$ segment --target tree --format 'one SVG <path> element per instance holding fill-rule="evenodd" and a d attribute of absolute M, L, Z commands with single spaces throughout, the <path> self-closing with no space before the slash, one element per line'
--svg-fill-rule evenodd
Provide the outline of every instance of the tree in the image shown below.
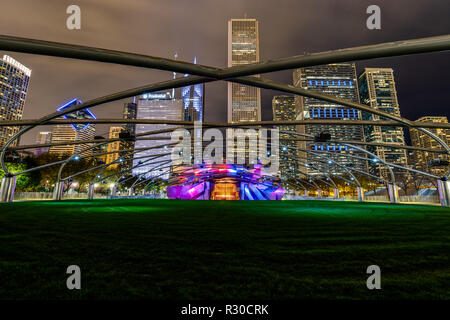
<path fill-rule="evenodd" d="M 29 173 L 25 173 L 17 176 L 16 185 L 16 190 L 18 191 L 22 191 L 26 190 L 29 186 L 31 179 L 30 180 L 30 175 Z M 23 171 L 27 169 L 27 167 L 25 163 L 16 163 L 6 162 L 5 165 L 8 171 L 12 173 L 17 173 Z M 5 176 L 5 172 L 1 169 L 0 170 L 0 178 L 2 178 Z"/>

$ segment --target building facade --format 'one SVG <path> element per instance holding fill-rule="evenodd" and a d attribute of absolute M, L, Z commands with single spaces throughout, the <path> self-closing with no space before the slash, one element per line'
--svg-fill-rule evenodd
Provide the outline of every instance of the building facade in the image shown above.
<path fill-rule="evenodd" d="M 392 68 L 365 68 L 358 78 L 359 90 L 361 103 L 365 104 L 374 109 L 384 111 L 396 116 L 400 116 L 400 111 L 394 77 Z M 405 139 L 402 127 L 383 127 L 382 126 L 364 126 L 364 130 L 365 140 L 368 142 L 405 145 Z M 407 166 L 407 154 L 405 149 L 379 147 L 367 146 L 367 150 L 373 153 L 382 160 L 395 164 L 403 166 Z M 369 162 L 369 171 L 377 176 L 388 177 L 388 172 L 385 166 L 379 163 Z M 367 112 L 363 112 L 363 119 L 372 121 L 387 120 L 387 119 Z"/>
<path fill-rule="evenodd" d="M 295 125 L 278 125 L 280 142 L 279 163 L 280 176 L 283 180 L 299 176 L 299 171 L 298 150 L 297 152 L 298 143 L 295 139 L 300 137 L 296 135 L 297 129 Z M 279 96 L 274 96 L 272 101 L 273 121 L 295 120 L 298 114 L 298 111 L 295 96 L 281 95 Z"/>
<path fill-rule="evenodd" d="M 355 102 L 359 102 L 355 63 L 337 63 L 297 69 L 293 73 L 293 82 L 294 86 Z M 361 120 L 362 116 L 359 110 L 328 102 L 307 97 L 296 96 L 298 112 L 297 120 Z M 365 160 L 350 157 L 364 155 L 350 147 L 330 142 L 317 144 L 311 143 L 301 143 L 300 146 L 322 154 L 337 163 L 344 166 L 350 166 L 355 169 L 365 171 L 367 165 Z M 341 125 L 309 124 L 304 126 L 300 126 L 299 131 L 316 136 L 321 133 L 329 133 L 332 140 L 364 141 L 362 125 Z M 315 164 L 307 169 L 309 174 L 321 174 L 326 171 L 336 174 L 342 174 L 346 173 L 345 169 L 318 158 L 309 153 L 303 153 L 301 157 L 306 157 L 307 161 Z"/>
<path fill-rule="evenodd" d="M 181 89 L 181 97 L 183 101 L 183 112 L 185 121 L 203 121 L 204 117 L 204 100 L 205 84 L 196 84 L 194 85 L 186 86 Z M 194 58 L 194 64 L 197 64 L 197 60 L 198 59 Z M 174 98 L 174 90 L 171 97 Z M 187 74 L 184 76 L 188 76 Z"/>
<path fill-rule="evenodd" d="M 107 150 L 108 154 L 106 156 L 106 163 L 109 164 L 119 159 L 120 141 L 114 141 L 116 142 L 109 143 L 107 146 Z M 109 139 L 115 139 L 119 138 L 120 132 L 121 132 L 123 128 L 121 127 L 110 127 L 109 135 Z M 119 167 L 119 163 L 118 162 L 109 166 L 109 168 L 113 169 L 117 169 Z M 111 153 L 113 152 L 118 152 L 116 153 Z"/>
<path fill-rule="evenodd" d="M 96 135 L 95 137 L 94 135 L 94 140 L 96 140 L 96 144 L 92 148 L 93 159 L 95 160 L 96 164 L 102 165 L 101 164 L 106 164 L 106 159 L 107 155 L 106 154 L 108 145 L 101 141 L 106 139 L 105 137 L 100 135 Z"/>
<path fill-rule="evenodd" d="M 77 138 L 77 134 L 75 129 L 69 123 L 64 125 L 57 125 L 53 127 L 51 138 L 51 143 L 53 144 L 57 143 L 70 142 L 74 142 Z M 73 155 L 75 152 L 75 144 L 70 144 L 68 145 L 63 145 L 53 146 L 49 148 L 49 153 L 57 155 L 63 157 L 64 155 L 69 156 Z"/>
<path fill-rule="evenodd" d="M 51 143 L 51 135 L 52 133 L 48 131 L 42 131 L 38 133 L 36 137 L 36 144 L 47 144 Z M 39 147 L 41 148 L 36 148 L 34 152 L 35 156 L 38 156 L 47 152 L 48 152 L 49 148 L 47 147 Z"/>
<path fill-rule="evenodd" d="M 53 128 L 51 142 L 54 143 L 70 142 L 94 140 L 95 134 L 95 124 L 87 123 L 75 123 L 69 124 L 57 125 Z M 83 156 L 92 155 L 93 151 L 91 150 L 83 150 L 90 148 L 91 144 L 87 143 L 88 144 L 74 144 L 55 146 L 50 147 L 49 153 L 56 154 L 61 157 L 68 156 L 75 154 L 81 155 Z M 61 117 L 67 120 L 76 119 L 85 120 L 96 119 L 95 115 L 87 108 L 67 114 Z M 56 109 L 60 111 L 78 104 L 82 104 L 82 100 L 75 98 Z"/>
<path fill-rule="evenodd" d="M 136 100 L 134 97 L 133 102 L 126 103 L 124 104 L 123 115 L 123 119 L 127 119 L 131 120 L 133 119 L 137 119 L 137 107 Z M 124 133 L 125 132 L 127 132 L 133 135 L 135 134 L 136 126 L 136 125 L 132 123 L 128 123 L 123 126 Z"/>
<path fill-rule="evenodd" d="M 255 19 L 231 19 L 228 23 L 228 67 L 236 66 L 259 62 L 259 48 L 258 21 Z M 259 88 L 252 87 L 234 83 L 228 82 L 228 122 L 257 121 L 261 121 L 261 94 Z"/>
<path fill-rule="evenodd" d="M 168 179 L 171 166 L 171 147 L 148 149 L 153 147 L 169 144 L 171 132 L 140 136 L 140 138 L 151 138 L 148 140 L 137 140 L 135 143 L 135 150 L 140 152 L 134 153 L 132 175 L 141 175 L 147 178 L 153 177 L 163 179 Z M 155 93 L 144 94 L 139 97 L 137 105 L 137 119 L 158 120 L 176 120 L 181 121 L 183 118 L 183 101 L 180 99 L 173 99 L 170 92 L 159 92 Z M 141 134 L 147 132 L 172 128 L 177 126 L 164 124 L 138 124 L 136 127 L 136 134 Z M 161 154 L 169 153 L 162 157 Z M 140 151 L 137 149 L 147 149 Z"/>
<path fill-rule="evenodd" d="M 448 154 L 435 153 L 424 151 L 414 151 L 414 153 L 410 165 L 411 165 L 420 170 L 432 173 L 439 176 L 443 176 L 448 172 L 448 168 L 444 166 L 430 167 L 430 161 L 438 159 L 448 161 L 450 160 Z M 422 132 L 412 128 L 410 130 L 411 142 L 413 146 L 429 149 L 443 150 L 442 146 L 429 136 Z M 450 145 L 450 129 L 432 128 L 427 128 L 427 130 L 435 134 L 448 145 Z M 427 122 L 448 123 L 447 117 L 443 116 L 426 116 L 415 120 L 418 122 Z"/>
<path fill-rule="evenodd" d="M 120 153 L 119 151 L 119 156 L 125 160 L 119 166 L 120 170 L 124 170 L 124 175 L 127 176 L 131 175 L 132 173 L 131 169 L 133 164 L 133 157 L 128 155 L 130 153 L 134 151 L 135 143 L 133 140 L 125 139 L 121 139 L 119 145 Z M 131 120 L 136 119 L 137 115 L 137 108 L 136 97 L 134 97 L 133 102 L 129 102 L 124 104 L 123 115 L 123 119 Z M 122 130 L 120 134 L 126 134 L 124 135 L 134 136 L 136 132 L 136 124 L 132 123 L 127 123 L 122 126 Z"/>
<path fill-rule="evenodd" d="M 5 55 L 0 60 L 0 121 L 7 120 L 22 120 L 24 107 L 30 80 L 31 70 L 9 56 Z M 2 126 L 4 127 L 0 127 L 0 147 L 4 145 L 11 137 L 19 131 L 20 127 Z M 18 144 L 18 139 L 11 145 L 13 146 Z"/>
<path fill-rule="evenodd" d="M 232 67 L 259 62 L 259 22 L 255 19 L 246 19 L 232 19 L 228 21 L 228 67 Z M 261 121 L 261 93 L 259 88 L 228 82 L 228 95 L 227 116 L 228 122 L 238 122 Z M 238 132 L 230 127 L 227 131 L 227 138 L 236 137 L 226 145 L 227 159 L 234 159 L 233 163 L 238 163 L 237 155 L 241 153 L 245 154 L 245 164 L 254 164 L 258 155 L 256 150 L 250 148 L 249 138 L 246 138 L 244 142 L 237 140 Z"/>

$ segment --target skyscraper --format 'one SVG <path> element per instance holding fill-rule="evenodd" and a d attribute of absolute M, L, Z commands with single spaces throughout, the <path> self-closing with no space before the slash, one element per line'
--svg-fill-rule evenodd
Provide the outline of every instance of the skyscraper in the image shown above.
<path fill-rule="evenodd" d="M 76 131 L 70 124 L 66 124 L 62 125 L 57 125 L 53 127 L 51 142 L 52 144 L 57 143 L 68 142 L 72 142 L 76 141 L 77 136 Z M 57 155 L 61 157 L 65 155 L 69 156 L 74 154 L 75 147 L 74 143 L 70 145 L 65 145 L 53 146 L 49 148 L 49 153 Z"/>
<path fill-rule="evenodd" d="M 228 67 L 241 65 L 259 62 L 259 48 L 258 21 L 255 19 L 232 19 L 228 21 Z M 228 122 L 255 121 L 261 121 L 261 96 L 259 88 L 228 82 Z"/>
<path fill-rule="evenodd" d="M 137 99 L 135 98 L 134 97 L 133 102 L 125 103 L 123 113 L 123 119 L 136 119 L 137 115 L 137 105 L 135 101 Z M 123 126 L 125 132 L 127 132 L 133 135 L 135 134 L 136 125 L 132 123 L 128 123 Z"/>
<path fill-rule="evenodd" d="M 12 58 L 4 54 L 3 59 L 0 59 L 0 120 L 22 120 L 24 106 L 26 99 L 31 73 L 31 70 Z M 19 131 L 19 127 L 4 126 L 0 128 L 0 146 L 2 146 L 15 134 Z M 18 145 L 18 140 L 17 139 L 12 145 Z"/>
<path fill-rule="evenodd" d="M 75 123 L 71 124 L 56 125 L 53 129 L 52 136 L 52 143 L 70 142 L 75 141 L 93 140 L 95 135 L 95 124 L 86 123 L 78 124 Z M 63 145 L 50 147 L 49 153 L 56 154 L 61 157 L 76 154 L 83 155 L 83 156 L 92 154 L 92 150 L 89 150 L 83 153 L 83 150 L 89 148 L 90 144 L 77 144 L 73 145 Z M 87 108 L 64 115 L 62 118 L 67 120 L 74 119 L 79 119 L 83 120 L 92 119 L 96 119 L 95 115 Z M 76 97 L 57 109 L 59 111 L 81 103 Z"/>
<path fill-rule="evenodd" d="M 299 174 L 299 163 L 297 159 L 298 151 L 296 150 L 298 143 L 294 139 L 300 137 L 281 132 L 283 131 L 297 133 L 296 125 L 278 125 L 277 127 L 280 131 L 279 136 L 280 142 L 279 165 L 281 177 L 285 179 L 292 177 L 297 177 Z M 295 96 L 281 95 L 279 96 L 274 96 L 272 101 L 273 121 L 291 120 L 295 120 L 298 113 Z"/>
<path fill-rule="evenodd" d="M 394 78 L 393 71 L 391 68 L 365 68 L 358 78 L 360 98 L 362 103 L 367 105 L 374 109 L 384 111 L 396 116 L 400 116 L 400 112 Z M 396 144 L 405 145 L 404 133 L 402 127 L 384 127 L 383 126 L 364 126 L 364 134 L 367 142 L 372 142 L 388 144 Z M 372 152 L 385 161 L 399 165 L 407 166 L 407 158 L 405 149 L 395 149 L 391 148 L 367 146 L 367 150 Z M 378 163 L 369 162 L 369 171 L 379 176 L 387 177 L 388 173 L 386 167 Z M 363 112 L 363 119 L 375 121 L 388 119 L 367 112 Z"/>
<path fill-rule="evenodd" d="M 446 154 L 431 153 L 426 151 L 414 151 L 414 155 L 411 165 L 421 170 L 427 171 L 439 176 L 442 176 L 448 172 L 448 168 L 442 166 L 434 167 L 430 167 L 430 161 L 437 159 L 445 160 L 449 161 L 449 156 Z M 442 146 L 429 136 L 424 133 L 411 127 L 410 132 L 412 146 L 430 149 L 443 149 Z M 432 132 L 445 142 L 448 145 L 450 145 L 450 129 L 431 128 L 427 128 L 427 130 Z M 420 122 L 429 122 L 448 123 L 447 117 L 443 116 L 424 116 L 415 121 Z"/>
<path fill-rule="evenodd" d="M 183 101 L 180 99 L 172 99 L 170 91 L 144 94 L 139 97 L 137 108 L 137 119 L 160 120 L 177 120 L 179 121 L 183 119 Z M 141 174 L 146 177 L 157 177 L 163 179 L 167 179 L 170 175 L 163 172 L 170 169 L 171 163 L 171 157 L 170 153 L 172 148 L 168 147 L 166 148 L 157 148 L 147 150 L 134 154 L 133 165 L 134 169 L 132 171 L 133 175 Z M 146 136 L 141 136 L 141 138 L 156 138 L 153 140 L 137 140 L 135 143 L 135 149 L 154 147 L 170 143 L 170 132 L 166 133 L 154 134 Z M 174 125 L 160 124 L 138 124 L 136 127 L 136 134 L 158 130 L 166 129 L 175 127 Z M 149 157 L 159 155 L 164 153 L 169 153 L 168 155 L 159 157 L 153 160 L 148 161 Z M 151 164 L 151 162 L 158 162 L 159 163 Z M 156 167 L 159 168 L 149 172 Z M 160 161 L 166 161 L 164 164 Z M 157 138 L 162 138 L 160 141 Z"/>
<path fill-rule="evenodd" d="M 135 146 L 135 142 L 131 139 L 121 139 L 119 145 L 119 156 L 123 158 L 124 162 L 119 165 L 120 169 L 125 171 L 124 174 L 126 176 L 131 175 L 131 170 L 133 162 L 127 154 L 132 152 Z M 136 119 L 137 114 L 137 110 L 136 97 L 134 97 L 133 102 L 129 102 L 124 104 L 123 115 L 123 119 L 131 120 Z M 132 123 L 128 123 L 123 125 L 122 131 L 118 135 L 125 135 L 129 137 L 135 135 L 136 129 L 136 124 Z"/>
<path fill-rule="evenodd" d="M 92 148 L 93 159 L 95 160 L 97 164 L 105 164 L 107 155 L 106 154 L 108 145 L 100 141 L 106 139 L 104 136 L 100 135 L 95 135 L 93 140 L 97 140 L 96 144 Z"/>
<path fill-rule="evenodd" d="M 111 163 L 119 158 L 119 154 L 118 152 L 120 148 L 120 141 L 116 141 L 116 142 L 109 143 L 107 146 L 107 150 L 108 154 L 106 156 L 106 162 L 107 164 Z M 123 128 L 121 127 L 110 127 L 109 135 L 109 139 L 112 139 L 119 138 L 119 135 Z M 111 165 L 108 167 L 112 169 L 117 169 L 119 165 L 119 163 L 115 163 Z M 117 151 L 117 153 L 109 153 L 116 151 Z"/>
<path fill-rule="evenodd" d="M 194 85 L 186 86 L 181 89 L 181 94 L 183 102 L 183 106 L 184 120 L 187 121 L 203 121 L 204 117 L 204 106 L 203 108 L 204 102 L 204 88 L 205 88 L 204 84 L 196 84 Z M 197 64 L 197 59 L 194 57 L 194 64 Z"/>
<path fill-rule="evenodd" d="M 38 133 L 36 137 L 36 144 L 49 144 L 51 141 L 51 132 L 46 131 L 42 131 Z M 44 153 L 48 152 L 49 147 L 43 147 L 39 148 L 36 148 L 34 153 L 37 157 L 38 156 Z"/>
<path fill-rule="evenodd" d="M 355 102 L 359 102 L 359 98 L 356 77 L 356 71 L 354 63 L 338 63 L 304 68 L 294 70 L 293 77 L 294 86 L 322 93 Z M 298 105 L 298 120 L 322 120 L 326 119 L 341 120 L 361 120 L 361 111 L 332 103 L 307 97 L 296 96 L 296 102 Z M 354 158 L 348 157 L 348 155 L 352 155 L 362 156 L 361 153 L 349 147 L 332 143 L 323 144 L 318 144 L 310 143 L 307 148 L 319 152 L 323 152 L 323 155 L 342 165 L 349 166 L 358 170 L 366 170 L 366 161 Z M 322 132 L 331 134 L 331 139 L 342 140 L 363 141 L 363 128 L 359 125 L 336 125 L 312 124 L 311 125 L 299 126 L 301 131 L 315 136 Z M 322 174 L 324 170 L 337 174 L 341 174 L 346 172 L 343 168 L 326 162 L 317 162 L 318 158 L 311 155 L 312 154 L 306 154 L 308 161 L 316 163 L 307 169 L 310 174 Z M 304 148 L 306 143 L 299 144 Z"/>

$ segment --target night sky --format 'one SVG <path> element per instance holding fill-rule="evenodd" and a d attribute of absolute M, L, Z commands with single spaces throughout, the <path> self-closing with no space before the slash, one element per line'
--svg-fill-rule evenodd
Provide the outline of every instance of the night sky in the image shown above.
<path fill-rule="evenodd" d="M 227 21 L 231 18 L 257 18 L 260 23 L 260 56 L 262 60 L 377 43 L 441 35 L 450 33 L 450 2 L 446 0 L 407 0 L 385 1 L 369 0 L 230 0 L 224 1 L 208 0 L 54 0 L 3 0 L 1 5 L 0 34 L 85 45 L 171 58 L 176 51 L 180 60 L 192 61 L 195 55 L 200 64 L 222 67 L 227 67 Z M 33 70 L 23 119 L 35 119 L 54 111 L 60 105 L 74 97 L 86 100 L 134 87 L 171 78 L 172 74 L 168 72 L 107 64 L 0 51 L 1 55 L 8 54 Z M 358 75 L 364 67 L 393 67 L 402 116 L 412 120 L 425 115 L 445 115 L 450 117 L 448 97 L 449 90 L 450 52 L 445 52 L 357 62 Z M 226 82 L 216 82 L 206 86 L 205 121 L 226 121 Z M 66 25 L 66 9 L 71 3 L 81 6 L 82 16 L 81 30 L 67 30 Z M 381 30 L 367 30 L 366 25 L 366 7 L 374 3 L 381 7 Z M 120 118 L 124 100 L 94 108 L 94 113 L 101 117 Z M 272 120 L 271 99 L 276 92 L 263 89 L 262 120 Z M 275 80 L 292 84 L 292 70 L 264 75 Z M 22 144 L 34 143 L 37 128 L 22 137 Z M 97 126 L 97 133 L 102 134 L 107 132 L 108 126 Z"/>

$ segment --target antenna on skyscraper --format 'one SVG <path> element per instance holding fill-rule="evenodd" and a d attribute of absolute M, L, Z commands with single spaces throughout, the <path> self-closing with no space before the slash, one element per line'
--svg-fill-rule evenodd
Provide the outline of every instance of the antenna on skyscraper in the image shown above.
<path fill-rule="evenodd" d="M 175 90 L 173 87 L 172 92 L 172 99 L 174 99 Z M 174 58 L 176 61 L 178 56 L 177 52 L 175 52 L 174 57 Z M 176 72 L 173 72 L 173 79 L 176 79 Z"/>

